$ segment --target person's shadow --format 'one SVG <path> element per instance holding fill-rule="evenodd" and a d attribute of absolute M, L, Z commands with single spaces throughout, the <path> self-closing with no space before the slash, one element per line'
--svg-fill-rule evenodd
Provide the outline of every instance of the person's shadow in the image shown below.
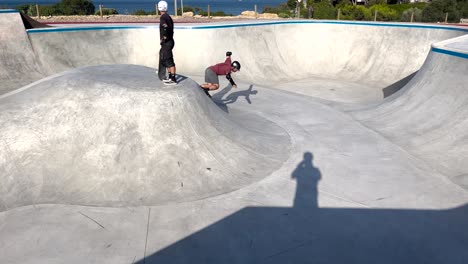
<path fill-rule="evenodd" d="M 232 85 L 227 85 L 227 86 L 212 96 L 212 100 L 224 111 L 229 114 L 228 106 L 226 105 L 234 103 L 238 100 L 239 97 L 245 97 L 245 99 L 249 104 L 253 104 L 250 98 L 251 95 L 255 95 L 259 92 L 257 90 L 253 90 L 253 85 L 250 85 L 248 89 L 246 90 L 242 90 L 234 92 L 229 94 L 229 93 L 232 89 Z"/>
<path fill-rule="evenodd" d="M 157 263 L 186 264 L 197 263 L 216 264 L 220 263 L 233 264 L 251 264 L 264 263 L 273 264 L 296 263 L 321 263 L 325 264 L 346 263 L 413 264 L 417 263 L 434 264 L 444 263 L 457 264 L 468 264 L 468 230 L 466 226 L 468 218 L 468 204 L 446 210 L 419 209 L 368 208 L 359 206 L 345 207 L 318 207 L 318 184 L 322 177 L 320 170 L 313 163 L 313 156 L 311 152 L 305 152 L 302 159 L 290 174 L 283 175 L 297 182 L 296 193 L 293 207 L 265 206 L 248 206 L 222 218 L 201 229 L 196 229 L 189 235 L 168 245 L 161 240 L 160 231 L 154 231 L 148 238 L 148 253 L 136 263 L 142 264 Z M 172 232 L 176 233 L 172 227 L 192 225 L 189 219 L 186 216 L 173 220 L 170 226 L 165 226 Z M 192 217 L 198 220 L 201 214 L 211 214 L 219 208 L 223 208 L 224 204 L 213 204 L 212 208 L 194 213 Z"/>
<path fill-rule="evenodd" d="M 245 97 L 245 100 L 250 104 L 252 104 L 250 97 L 250 95 L 254 95 L 258 93 L 258 91 L 257 90 L 253 90 L 253 85 L 250 85 L 248 89 L 246 90 L 237 91 L 229 94 L 224 100 L 223 98 L 223 103 L 227 105 L 227 104 L 231 104 L 237 101 L 239 97 Z"/>
<path fill-rule="evenodd" d="M 321 174 L 320 170 L 313 165 L 313 154 L 310 152 L 305 152 L 303 156 L 303 160 L 299 163 L 293 172 L 291 178 L 297 180 L 296 194 L 294 200 L 293 209 L 313 209 L 318 208 L 318 184 L 321 179 Z"/>

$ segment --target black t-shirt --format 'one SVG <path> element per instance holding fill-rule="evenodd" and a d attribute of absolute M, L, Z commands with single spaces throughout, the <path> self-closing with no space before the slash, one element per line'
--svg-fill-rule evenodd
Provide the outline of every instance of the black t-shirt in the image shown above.
<path fill-rule="evenodd" d="M 173 21 L 171 17 L 166 13 L 160 16 L 160 39 L 162 40 L 165 35 L 166 37 L 165 41 L 171 40 L 173 39 L 174 27 Z"/>

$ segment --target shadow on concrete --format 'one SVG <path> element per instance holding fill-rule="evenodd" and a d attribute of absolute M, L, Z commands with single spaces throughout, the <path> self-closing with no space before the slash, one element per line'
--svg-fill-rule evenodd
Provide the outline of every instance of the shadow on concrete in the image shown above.
<path fill-rule="evenodd" d="M 226 105 L 234 103 L 241 97 L 242 97 L 248 102 L 246 103 L 252 104 L 252 102 L 250 97 L 251 95 L 255 95 L 259 92 L 257 90 L 253 90 L 253 85 L 249 85 L 249 88 L 245 90 L 241 90 L 230 93 L 232 89 L 232 85 L 227 85 L 227 86 L 212 96 L 212 100 L 224 111 L 228 114 L 228 106 Z"/>
<path fill-rule="evenodd" d="M 415 72 L 400 80 L 382 89 L 384 97 L 385 98 L 390 96 L 398 91 L 406 85 L 418 72 L 417 70 L 416 72 Z"/>
<path fill-rule="evenodd" d="M 51 26 L 41 23 L 33 19 L 29 16 L 25 14 L 22 12 L 20 12 L 20 14 L 23 24 L 26 30 L 27 29 L 38 28 L 42 28 L 51 27 Z"/>
<path fill-rule="evenodd" d="M 313 153 L 306 152 L 303 159 L 289 177 L 297 181 L 296 194 L 293 207 L 247 207 L 214 223 L 163 249 L 139 261 L 138 263 L 301 263 L 406 263 L 411 264 L 424 263 L 468 264 L 468 205 L 448 210 L 371 209 L 367 208 L 318 208 L 317 203 L 317 185 L 322 176 L 319 169 L 313 166 Z M 355 178 L 359 175 L 349 175 Z"/>

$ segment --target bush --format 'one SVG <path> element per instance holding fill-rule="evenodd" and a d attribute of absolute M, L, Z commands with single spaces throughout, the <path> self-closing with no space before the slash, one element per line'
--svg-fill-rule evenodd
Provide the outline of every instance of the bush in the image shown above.
<path fill-rule="evenodd" d="M 405 10 L 402 14 L 399 21 L 406 22 L 410 22 L 411 20 L 411 14 L 414 13 L 413 17 L 413 21 L 416 22 L 421 22 L 422 20 L 422 10 L 417 8 L 412 8 Z"/>
<path fill-rule="evenodd" d="M 39 11 L 41 16 L 51 16 L 56 15 L 58 11 L 55 5 L 44 5 L 39 7 Z"/>
<path fill-rule="evenodd" d="M 193 12 L 195 16 L 196 15 L 203 15 L 201 14 L 205 11 L 202 8 L 189 6 L 184 6 L 184 10 L 183 11 L 186 12 Z M 182 14 L 182 10 L 181 8 L 178 8 L 178 14 Z M 207 13 L 206 11 L 205 13 Z"/>
<path fill-rule="evenodd" d="M 107 16 L 108 15 L 114 15 L 118 14 L 117 10 L 113 8 L 102 8 L 102 14 Z M 99 8 L 97 11 L 96 9 L 95 15 L 100 15 L 100 13 Z"/>
<path fill-rule="evenodd" d="M 412 3 L 410 4 L 400 4 L 388 5 L 388 7 L 396 11 L 399 17 L 401 17 L 402 13 L 407 10 L 412 8 L 416 8 L 420 10 L 422 10 L 429 4 L 425 3 Z"/>
<path fill-rule="evenodd" d="M 376 10 L 377 12 L 377 21 L 395 21 L 399 19 L 399 17 L 397 13 L 398 12 L 393 9 L 389 8 L 388 5 L 384 4 L 376 4 L 378 5 L 373 5 L 370 9 L 371 12 L 374 17 Z"/>
<path fill-rule="evenodd" d="M 135 10 L 135 11 L 131 13 L 131 15 L 142 16 L 148 15 L 148 14 L 145 10 L 141 10 L 142 9 L 138 10 Z"/>
<path fill-rule="evenodd" d="M 15 9 L 29 16 L 37 16 L 35 6 L 31 4 L 24 4 L 22 5 L 16 6 Z"/>
<path fill-rule="evenodd" d="M 25 14 L 29 16 L 37 16 L 37 14 L 36 5 L 32 4 L 24 4 L 26 5 L 21 5 L 14 8 Z M 55 15 L 57 14 L 57 10 L 56 5 L 40 5 L 39 8 L 39 12 L 41 16 L 50 16 Z"/>
<path fill-rule="evenodd" d="M 433 0 L 433 2 L 428 5 L 423 11 L 422 16 L 422 22 L 444 22 L 445 20 L 446 13 L 448 13 L 448 22 L 454 22 L 458 23 L 460 19 L 460 13 L 457 8 L 458 8 L 458 2 L 455 0 Z"/>
<path fill-rule="evenodd" d="M 61 2 L 55 5 L 56 10 L 57 8 L 57 13 L 58 13 L 62 15 L 93 15 L 95 12 L 95 7 L 93 3 L 91 1 L 87 0 L 62 0 Z"/>
<path fill-rule="evenodd" d="M 316 3 L 312 4 L 312 5 L 314 9 L 313 18 L 318 19 L 335 19 L 337 15 L 337 11 L 335 7 L 334 7 L 328 2 L 318 2 L 320 3 Z"/>
<path fill-rule="evenodd" d="M 468 18 L 468 1 L 464 1 L 460 0 L 458 3 L 457 11 L 458 10 L 459 10 L 460 18 Z"/>
<path fill-rule="evenodd" d="M 95 14 L 95 9 L 94 5 L 91 1 L 87 0 L 62 0 L 61 2 L 54 5 L 39 5 L 39 11 L 41 16 L 64 15 L 91 15 Z M 21 5 L 16 7 L 16 9 L 30 16 L 37 16 L 36 11 L 36 6 L 33 4 L 27 4 Z"/>
<path fill-rule="evenodd" d="M 341 15 L 340 19 L 347 20 L 370 20 L 372 19 L 372 15 L 370 10 L 363 6 L 359 5 L 345 5 L 345 6 L 341 8 Z"/>
<path fill-rule="evenodd" d="M 284 13 L 285 17 L 289 17 L 290 10 L 286 2 L 275 7 L 267 7 L 269 6 L 264 7 L 262 12 L 265 13 L 274 13 L 281 17 L 280 14 Z"/>
<path fill-rule="evenodd" d="M 369 7 L 376 5 L 380 5 L 387 4 L 387 1 L 385 0 L 370 0 L 368 1 L 366 6 Z"/>

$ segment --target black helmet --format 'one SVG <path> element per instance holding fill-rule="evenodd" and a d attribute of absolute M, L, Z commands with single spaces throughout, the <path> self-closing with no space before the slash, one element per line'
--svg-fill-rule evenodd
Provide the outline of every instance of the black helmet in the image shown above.
<path fill-rule="evenodd" d="M 240 70 L 241 66 L 239 62 L 237 61 L 233 61 L 235 62 L 232 62 L 231 66 L 236 69 L 239 70 Z"/>

